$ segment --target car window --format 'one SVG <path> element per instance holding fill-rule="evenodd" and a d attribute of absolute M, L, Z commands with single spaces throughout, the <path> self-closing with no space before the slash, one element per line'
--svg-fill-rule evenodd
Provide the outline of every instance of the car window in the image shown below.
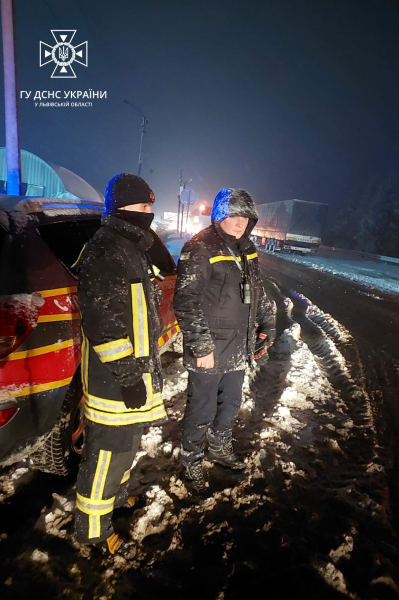
<path fill-rule="evenodd" d="M 83 247 L 93 236 L 99 228 L 101 223 L 100 219 L 94 219 L 90 220 L 68 221 L 42 225 L 37 227 L 38 232 L 49 248 L 64 265 L 70 270 L 77 260 Z"/>
<path fill-rule="evenodd" d="M 0 295 L 17 293 L 26 291 L 26 282 L 25 280 L 23 250 L 20 243 L 17 242 L 14 236 L 0 225 Z"/>

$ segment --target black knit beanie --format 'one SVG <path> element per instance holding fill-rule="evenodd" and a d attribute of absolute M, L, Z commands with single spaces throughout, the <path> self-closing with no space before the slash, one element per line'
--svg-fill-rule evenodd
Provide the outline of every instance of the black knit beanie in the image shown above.
<path fill-rule="evenodd" d="M 114 214 L 120 208 L 130 205 L 142 203 L 152 203 L 156 200 L 153 192 L 146 182 L 141 177 L 131 174 L 121 173 L 110 179 L 106 187 L 105 200 L 105 214 Z"/>

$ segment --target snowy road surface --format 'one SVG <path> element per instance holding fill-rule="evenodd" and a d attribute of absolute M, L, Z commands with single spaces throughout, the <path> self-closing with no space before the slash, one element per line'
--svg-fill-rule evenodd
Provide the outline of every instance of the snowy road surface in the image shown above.
<path fill-rule="evenodd" d="M 65 479 L 30 471 L 23 463 L 1 473 L 0 536 L 0 598 L 23 598 L 108 599 L 240 600 L 248 598 L 328 600 L 345 598 L 379 600 L 398 598 L 398 545 L 392 512 L 395 507 L 393 477 L 395 454 L 390 436 L 396 424 L 386 417 L 385 402 L 393 406 L 393 388 L 398 389 L 399 363 L 397 305 L 386 296 L 379 299 L 359 293 L 352 282 L 339 282 L 331 276 L 271 256 L 263 259 L 266 289 L 277 305 L 277 341 L 254 377 L 247 380 L 235 432 L 236 446 L 247 462 L 246 471 L 237 473 L 209 464 L 209 498 L 201 503 L 190 497 L 179 463 L 180 421 L 184 409 L 187 378 L 179 351 L 163 355 L 166 380 L 164 394 L 170 419 L 165 427 L 151 429 L 145 436 L 130 490 L 141 497 L 136 510 L 121 509 L 115 516 L 115 526 L 129 539 L 124 556 L 109 557 L 92 548 L 77 545 L 72 536 L 74 476 Z"/>
<path fill-rule="evenodd" d="M 321 256 L 322 251 L 318 251 L 321 253 L 301 256 L 292 255 L 287 253 L 277 253 L 280 258 L 324 272 L 334 274 L 375 289 L 393 293 L 399 295 L 399 264 L 395 263 L 385 263 L 380 261 L 362 260 L 351 260 L 347 258 L 338 258 Z"/>

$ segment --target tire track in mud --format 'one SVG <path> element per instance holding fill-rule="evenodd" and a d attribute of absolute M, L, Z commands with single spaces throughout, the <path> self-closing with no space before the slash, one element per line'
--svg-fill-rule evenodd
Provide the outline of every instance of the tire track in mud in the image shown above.
<path fill-rule="evenodd" d="M 386 459 L 378 443 L 370 399 L 365 387 L 366 378 L 355 342 L 350 334 L 329 315 L 325 314 L 304 297 L 294 292 L 282 293 L 275 282 L 266 279 L 267 292 L 276 300 L 279 312 L 279 335 L 268 362 L 258 375 L 255 385 L 260 390 L 269 388 L 269 411 L 266 419 L 272 424 L 275 432 L 269 432 L 269 452 L 277 452 L 281 461 L 290 464 L 307 475 L 307 481 L 302 483 L 302 492 L 292 504 L 307 502 L 309 506 L 316 505 L 321 521 L 318 533 L 330 539 L 331 547 L 323 559 L 313 559 L 311 564 L 346 596 L 363 598 L 396 597 L 398 573 L 394 566 L 397 560 L 397 543 L 390 516 L 387 480 L 383 465 Z M 306 382 L 296 379 L 298 365 L 295 357 L 299 345 L 302 349 L 302 374 L 313 386 L 311 396 Z M 294 417 L 301 424 L 291 431 L 285 426 L 285 435 L 278 435 L 278 428 L 284 429 L 284 419 L 280 418 L 281 413 Z M 306 400 L 288 395 L 293 383 L 298 394 L 305 394 Z M 280 494 L 276 503 L 281 507 L 288 501 Z M 351 551 L 344 556 L 343 548 L 350 542 Z M 314 503 L 312 494 L 319 494 L 319 500 Z M 340 538 L 345 541 L 341 547 L 336 541 Z M 309 524 L 309 532 L 315 529 L 314 524 Z M 319 373 L 313 369 L 316 363 Z M 313 550 L 317 556 L 317 545 Z M 305 438 L 307 447 L 302 444 Z"/>

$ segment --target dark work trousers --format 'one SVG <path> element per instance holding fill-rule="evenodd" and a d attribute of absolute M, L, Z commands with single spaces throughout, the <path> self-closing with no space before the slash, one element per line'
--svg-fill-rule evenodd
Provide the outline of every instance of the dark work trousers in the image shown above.
<path fill-rule="evenodd" d="M 114 532 L 111 521 L 113 509 L 124 505 L 129 495 L 128 490 L 132 464 L 140 444 L 142 432 L 132 434 L 132 447 L 127 451 L 121 452 L 113 451 L 101 448 L 101 440 L 96 439 L 96 427 L 91 425 L 88 432 L 88 438 L 85 443 L 82 455 L 77 481 L 77 494 L 75 516 L 75 535 L 78 542 L 88 544 L 94 544 L 105 540 Z M 118 431 L 113 434 L 118 438 Z"/>
<path fill-rule="evenodd" d="M 187 394 L 187 404 L 183 419 L 182 446 L 182 459 L 183 465 L 187 466 L 202 459 L 204 455 L 205 436 L 208 428 L 212 429 L 216 437 L 224 438 L 230 434 L 233 427 L 233 423 L 241 404 L 244 371 L 235 371 L 222 374 L 208 374 L 189 371 Z"/>

